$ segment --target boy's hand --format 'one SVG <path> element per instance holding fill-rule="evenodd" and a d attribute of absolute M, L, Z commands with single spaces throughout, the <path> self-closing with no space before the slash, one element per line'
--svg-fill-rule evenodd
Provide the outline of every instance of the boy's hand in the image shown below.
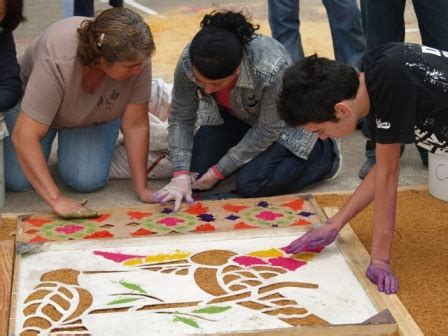
<path fill-rule="evenodd" d="M 372 260 L 366 272 L 366 276 L 374 283 L 377 285 L 379 291 L 388 294 L 392 294 L 397 292 L 399 287 L 399 283 L 398 279 L 395 275 L 391 269 L 389 264 L 383 261 L 379 260 Z"/>
<path fill-rule="evenodd" d="M 306 233 L 302 236 L 291 243 L 284 249 L 287 253 L 293 254 L 301 252 L 308 249 L 315 249 L 326 246 L 332 243 L 335 239 L 339 231 L 334 225 L 328 223 L 324 225 L 317 228 L 312 228 Z"/>

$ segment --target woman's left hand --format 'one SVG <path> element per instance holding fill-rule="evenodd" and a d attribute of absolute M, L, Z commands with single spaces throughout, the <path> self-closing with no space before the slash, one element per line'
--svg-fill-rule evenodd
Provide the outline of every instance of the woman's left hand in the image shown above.
<path fill-rule="evenodd" d="M 200 178 L 196 180 L 196 178 L 192 183 L 192 189 L 199 190 L 207 190 L 212 188 L 220 179 L 215 173 L 212 168 L 209 168 L 207 172 L 200 177 Z"/>
<path fill-rule="evenodd" d="M 146 189 L 141 192 L 140 191 L 139 196 L 138 194 L 140 200 L 145 203 L 156 203 L 156 201 L 154 197 L 154 193 L 148 189 Z"/>

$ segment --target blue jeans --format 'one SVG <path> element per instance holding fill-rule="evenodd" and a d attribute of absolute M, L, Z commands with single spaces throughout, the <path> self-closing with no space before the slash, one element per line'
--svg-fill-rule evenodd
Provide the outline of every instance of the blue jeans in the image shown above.
<path fill-rule="evenodd" d="M 114 120 L 94 127 L 82 128 L 60 129 L 50 128 L 47 134 L 40 142 L 42 150 L 47 161 L 50 155 L 52 144 L 57 134 L 58 136 L 58 149 L 57 153 L 58 161 L 58 171 L 63 181 L 78 192 L 92 192 L 104 186 L 108 180 L 110 167 L 113 153 L 118 134 L 120 123 L 119 119 Z M 10 191 L 24 191 L 33 189 L 23 172 L 17 158 L 15 149 L 10 136 L 5 139 L 5 175 L 6 189 Z M 6 113 L 6 124 L 11 135 L 21 107 L 17 106 Z"/>
<path fill-rule="evenodd" d="M 312 183 L 323 180 L 331 172 L 335 158 L 332 141 L 328 140 L 318 140 L 307 160 L 299 158 L 277 142 L 273 143 L 270 147 L 238 170 L 236 178 L 236 187 L 238 194 L 244 197 L 257 197 L 270 196 L 294 192 Z M 203 174 L 212 166 L 217 163 L 228 150 L 239 143 L 251 126 L 233 116 L 226 109 L 221 109 L 221 114 L 224 120 L 224 124 L 215 126 L 203 126 L 195 133 L 191 165 L 191 171 Z"/>
<path fill-rule="evenodd" d="M 361 9 L 362 9 L 367 39 L 367 50 L 388 42 L 403 42 L 405 39 L 405 30 L 404 13 L 406 0 L 361 0 Z M 422 44 L 439 49 L 448 50 L 448 1 L 444 0 L 412 0 L 417 19 L 422 40 Z M 366 147 L 366 158 L 375 157 L 375 145 L 371 140 L 367 140 Z M 426 150 L 417 146 L 420 155 L 423 162 L 427 164 L 428 154 Z M 363 121 L 363 130 L 369 132 L 366 127 L 368 121 Z M 401 146 L 403 151 L 404 145 Z"/>
<path fill-rule="evenodd" d="M 365 39 L 361 22 L 361 16 L 356 0 L 322 0 L 327 12 L 332 36 L 335 59 L 346 64 L 352 65 L 359 69 L 361 58 L 365 50 Z M 273 37 L 285 46 L 291 57 L 294 62 L 302 59 L 304 55 L 299 28 L 300 28 L 299 9 L 299 0 L 268 0 L 269 18 L 269 22 Z"/>

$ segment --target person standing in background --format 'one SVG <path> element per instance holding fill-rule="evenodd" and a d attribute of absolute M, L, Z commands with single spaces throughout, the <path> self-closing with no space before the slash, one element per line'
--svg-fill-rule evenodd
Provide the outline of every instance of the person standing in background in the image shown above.
<path fill-rule="evenodd" d="M 94 0 L 63 0 L 63 18 L 67 18 L 71 16 L 77 16 L 94 17 Z M 109 5 L 113 7 L 123 7 L 124 4 L 124 0 L 109 0 Z"/>
<path fill-rule="evenodd" d="M 389 42 L 404 42 L 405 38 L 405 26 L 404 15 L 406 0 L 361 0 L 361 8 L 365 29 L 367 50 L 371 49 Z M 422 44 L 429 47 L 444 50 L 448 50 L 448 1 L 444 0 L 413 0 L 412 2 L 417 19 L 421 37 Z M 369 138 L 366 143 L 366 155 L 367 159 L 359 171 L 359 176 L 362 180 L 365 177 L 376 162 L 375 153 L 375 143 L 370 140 L 371 136 L 371 131 L 368 126 L 368 122 L 363 119 L 362 124 L 363 133 Z M 423 148 L 417 146 L 423 165 L 428 166 L 428 152 Z M 401 147 L 401 154 L 404 149 L 404 144 Z"/>
<path fill-rule="evenodd" d="M 332 36 L 335 59 L 348 65 L 351 65 L 359 69 L 360 62 L 365 50 L 365 39 L 361 19 L 361 15 L 356 0 L 322 0 L 327 12 Z M 304 53 L 301 40 L 299 12 L 300 4 L 300 0 L 268 0 L 269 22 L 273 37 L 285 46 L 291 57 L 294 62 L 304 58 Z"/>

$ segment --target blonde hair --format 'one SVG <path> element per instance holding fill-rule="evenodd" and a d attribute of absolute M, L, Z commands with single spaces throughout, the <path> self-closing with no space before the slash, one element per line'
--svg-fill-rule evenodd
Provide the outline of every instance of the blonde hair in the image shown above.
<path fill-rule="evenodd" d="M 109 63 L 140 60 L 140 59 L 151 56 L 155 50 L 155 46 L 149 25 L 143 19 L 140 15 L 127 8 L 120 7 L 111 8 L 99 13 L 93 20 L 85 20 L 77 30 L 79 41 L 77 53 L 84 65 L 94 65 L 98 63 L 101 56 Z"/>

